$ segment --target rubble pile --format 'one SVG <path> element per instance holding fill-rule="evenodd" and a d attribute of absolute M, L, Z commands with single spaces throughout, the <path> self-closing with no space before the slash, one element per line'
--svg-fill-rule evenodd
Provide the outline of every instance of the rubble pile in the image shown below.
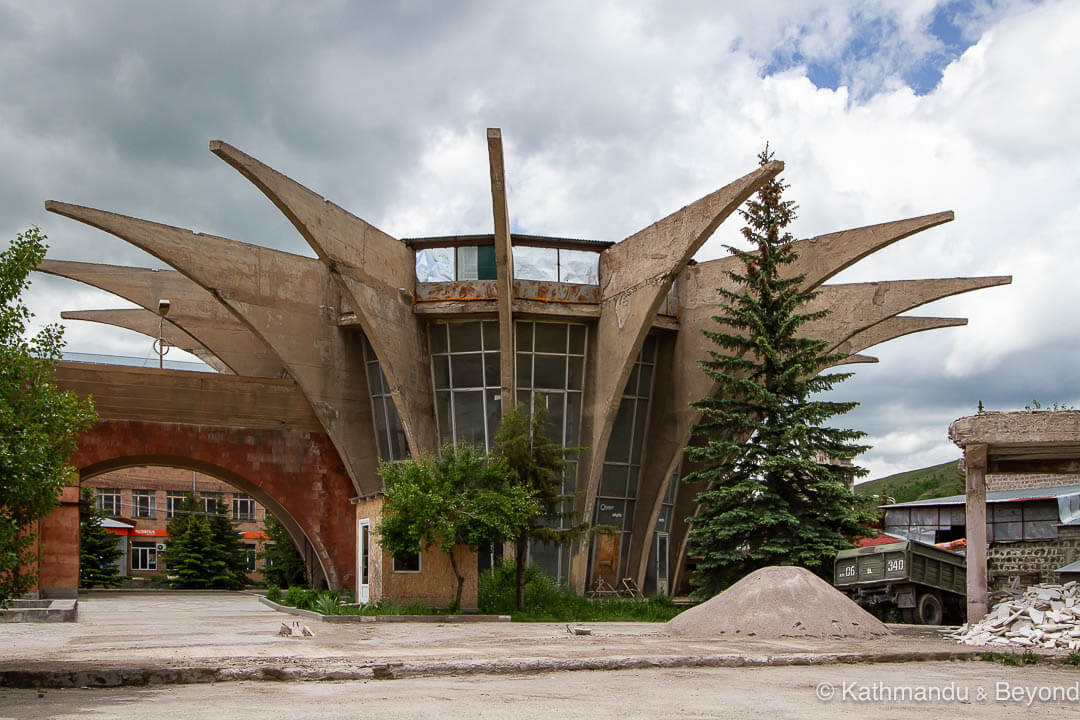
<path fill-rule="evenodd" d="M 666 624 L 666 632 L 675 635 L 712 638 L 719 637 L 754 638 L 758 639 L 800 637 L 831 638 L 870 638 L 887 635 L 889 631 L 882 623 L 828 583 L 804 568 L 771 566 L 754 571 L 711 599 L 680 614 Z"/>
<path fill-rule="evenodd" d="M 1080 649 L 1080 587 L 1075 580 L 1064 584 L 1042 584 L 1029 587 L 1022 595 L 1000 601 L 979 623 L 962 625 L 958 630 L 944 635 L 965 644 L 979 646 L 1006 646 L 1030 648 L 1060 648 L 1072 650 Z"/>

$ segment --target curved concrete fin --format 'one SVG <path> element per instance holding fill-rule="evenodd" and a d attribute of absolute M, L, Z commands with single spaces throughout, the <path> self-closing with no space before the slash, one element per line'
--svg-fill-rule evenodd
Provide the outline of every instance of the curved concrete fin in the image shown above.
<path fill-rule="evenodd" d="M 948 327 L 958 327 L 967 325 L 968 320 L 964 318 L 949 318 L 906 316 L 893 316 L 873 325 L 853 335 L 833 348 L 833 352 L 854 354 L 871 347 L 913 333 Z"/>
<path fill-rule="evenodd" d="M 821 286 L 819 295 L 805 306 L 805 312 L 810 313 L 825 310 L 831 310 L 825 317 L 808 322 L 800 333 L 805 337 L 823 338 L 838 343 L 885 319 L 939 299 L 979 289 L 1011 283 L 1011 276 L 991 276 L 987 277 L 912 280 L 828 285 Z"/>
<path fill-rule="evenodd" d="M 325 264 L 355 312 L 387 379 L 410 447 L 414 453 L 437 451 L 437 437 L 427 344 L 422 327 L 412 311 L 415 282 L 413 251 L 400 241 L 325 199 L 306 187 L 225 142 L 211 141 L 210 150 L 252 182 L 291 222 Z"/>
<path fill-rule="evenodd" d="M 370 494 L 382 488 L 377 475 L 378 456 L 375 445 L 371 404 L 362 349 L 337 326 L 338 294 L 325 266 L 320 261 L 232 240 L 98 210 L 49 201 L 45 208 L 114 234 L 170 264 L 226 305 L 236 318 L 272 348 L 299 385 L 347 468 L 359 495 Z"/>
<path fill-rule="evenodd" d="M 647 334 L 676 277 L 719 225 L 759 188 L 783 170 L 783 163 L 775 161 L 763 166 L 634 234 L 601 253 L 599 267 L 601 294 L 601 312 L 592 346 L 596 348 L 595 362 L 590 362 L 586 386 L 589 396 L 585 399 L 582 426 L 583 445 L 587 448 L 578 461 L 583 473 L 579 478 L 579 490 L 584 490 L 577 509 L 585 519 L 592 515 L 607 445 L 618 410 L 619 400 Z M 571 569 L 571 584 L 580 591 L 584 590 L 586 540 L 582 540 Z"/>
<path fill-rule="evenodd" d="M 795 262 L 783 267 L 782 272 L 785 277 L 805 276 L 805 287 L 814 288 L 866 256 L 911 235 L 953 220 L 954 214 L 949 211 L 919 217 L 856 228 L 799 240 L 794 243 L 798 256 Z M 697 264 L 688 270 L 687 278 L 680 277 L 680 305 L 687 307 L 714 303 L 718 300 L 715 289 L 719 287 L 731 288 L 733 284 L 724 271 L 739 268 L 742 264 L 735 256 L 729 256 Z"/>
<path fill-rule="evenodd" d="M 45 259 L 37 267 L 37 271 L 78 281 L 114 294 L 138 305 L 156 315 L 158 299 L 169 299 L 171 304 L 168 320 L 202 344 L 233 373 L 255 377 L 284 377 L 285 369 L 275 352 L 255 334 L 234 317 L 229 308 L 202 287 L 174 270 L 159 270 L 112 265 Z"/>
<path fill-rule="evenodd" d="M 160 331 L 167 344 L 192 354 L 222 374 L 235 374 L 230 368 L 197 340 L 167 318 L 163 324 L 159 315 L 143 308 L 133 309 L 114 309 L 63 311 L 60 318 L 101 323 L 131 330 L 155 339 Z"/>
<path fill-rule="evenodd" d="M 876 357 L 860 354 L 852 354 L 845 357 L 845 359 L 840 362 L 836 363 L 836 365 L 853 364 L 871 364 L 880 362 L 878 358 Z"/>

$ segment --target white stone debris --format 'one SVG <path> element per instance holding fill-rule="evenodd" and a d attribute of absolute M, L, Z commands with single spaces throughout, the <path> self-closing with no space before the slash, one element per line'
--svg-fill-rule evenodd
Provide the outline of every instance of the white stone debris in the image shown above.
<path fill-rule="evenodd" d="M 976 646 L 1006 646 L 1024 648 L 1067 649 L 1072 651 L 1080 648 L 1080 586 L 1076 580 L 1063 584 L 1042 584 L 1029 587 L 1022 594 L 1018 593 L 995 604 L 991 611 L 977 623 L 964 625 L 956 630 L 943 632 L 944 636 L 964 644 Z"/>
<path fill-rule="evenodd" d="M 292 629 L 286 622 L 282 622 L 277 635 L 284 636 L 292 636 Z"/>

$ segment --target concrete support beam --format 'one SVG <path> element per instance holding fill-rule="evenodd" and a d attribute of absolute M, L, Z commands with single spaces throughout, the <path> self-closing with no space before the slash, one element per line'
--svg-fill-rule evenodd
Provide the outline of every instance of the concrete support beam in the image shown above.
<path fill-rule="evenodd" d="M 986 491 L 987 444 L 975 444 L 964 447 L 964 459 L 966 480 L 967 576 L 967 622 L 972 623 L 979 621 L 988 612 L 987 557 Z"/>
<path fill-rule="evenodd" d="M 587 448 L 579 459 L 579 490 L 584 490 L 576 509 L 585 520 L 591 520 L 608 440 L 618 411 L 620 397 L 649 330 L 675 279 L 718 226 L 761 186 L 782 171 L 783 163 L 772 162 L 683 208 L 603 251 L 599 263 L 599 279 L 601 290 L 601 312 L 591 344 L 594 350 L 587 372 L 582 429 L 582 445 Z M 582 592 L 585 588 L 588 540 L 584 538 L 576 545 L 570 573 L 571 586 Z"/>
<path fill-rule="evenodd" d="M 495 250 L 500 341 L 501 404 L 504 414 L 516 405 L 514 361 L 514 344 L 513 309 L 514 294 L 513 263 L 501 130 L 497 128 L 488 128 L 487 133 L 491 193 L 493 210 Z"/>
<path fill-rule="evenodd" d="M 237 319 L 274 349 L 302 390 L 347 467 L 358 494 L 371 494 L 382 487 L 376 472 L 378 460 L 365 365 L 360 347 L 337 326 L 338 289 L 322 262 L 258 246 L 80 206 L 50 201 L 45 208 L 115 235 L 175 267 L 225 305 Z"/>
<path fill-rule="evenodd" d="M 156 316 L 159 298 L 170 299 L 169 321 L 194 338 L 236 374 L 259 377 L 283 377 L 286 370 L 276 352 L 232 314 L 229 309 L 204 288 L 174 270 L 164 270 L 45 259 L 38 266 L 37 271 L 82 282 L 133 302 Z"/>
<path fill-rule="evenodd" d="M 865 349 L 909 334 L 940 328 L 965 326 L 969 320 L 965 318 L 946 318 L 911 316 L 895 316 L 884 320 L 853 334 L 847 339 L 831 348 L 831 351 L 852 356 Z"/>
<path fill-rule="evenodd" d="M 230 368 L 193 337 L 167 319 L 162 322 L 162 318 L 158 314 L 142 308 L 118 309 L 67 311 L 60 312 L 62 319 L 96 322 L 126 329 L 157 339 L 159 332 L 168 345 L 192 354 L 220 373 L 227 374 L 235 374 Z"/>
<path fill-rule="evenodd" d="M 263 192 L 290 221 L 316 253 L 356 314 L 385 374 L 411 451 L 415 453 L 436 450 L 437 437 L 427 338 L 423 327 L 412 311 L 415 291 L 414 252 L 400 241 L 332 203 L 295 181 L 226 143 L 214 140 L 210 145 L 211 151 L 237 170 Z"/>

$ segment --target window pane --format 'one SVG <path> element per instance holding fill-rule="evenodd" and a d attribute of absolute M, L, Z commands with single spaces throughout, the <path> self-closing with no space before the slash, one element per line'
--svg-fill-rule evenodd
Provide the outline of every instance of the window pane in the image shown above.
<path fill-rule="evenodd" d="M 623 391 L 623 396 L 636 396 L 639 373 L 641 365 L 634 364 Z"/>
<path fill-rule="evenodd" d="M 638 482 L 640 470 L 640 467 L 636 465 L 632 465 L 629 470 L 627 488 L 627 497 L 632 498 L 636 498 L 638 491 Z"/>
<path fill-rule="evenodd" d="M 457 247 L 457 280 L 473 280 L 478 279 L 477 270 L 477 247 L 473 246 Z"/>
<path fill-rule="evenodd" d="M 623 521 L 626 511 L 626 505 L 625 501 L 602 498 L 597 501 L 597 525 L 608 525 L 620 530 L 623 526 Z"/>
<path fill-rule="evenodd" d="M 442 391 L 436 393 L 436 403 L 438 418 L 440 445 L 450 441 L 452 436 L 452 427 L 450 409 L 450 391 Z"/>
<path fill-rule="evenodd" d="M 367 371 L 370 393 L 374 395 L 382 394 L 384 392 L 381 380 L 381 374 L 379 366 L 377 363 L 367 363 Z"/>
<path fill-rule="evenodd" d="M 634 400 L 625 399 L 621 401 L 618 413 L 614 422 L 606 453 L 605 459 L 610 461 L 625 462 L 629 461 L 631 425 Z"/>
<path fill-rule="evenodd" d="M 655 348 L 655 335 L 647 335 L 643 347 L 640 358 L 642 362 L 650 363 L 654 362 Z"/>
<path fill-rule="evenodd" d="M 416 276 L 418 282 L 448 282 L 454 280 L 454 248 L 429 248 L 416 251 Z"/>
<path fill-rule="evenodd" d="M 640 365 L 638 388 L 638 395 L 642 397 L 649 397 L 651 392 L 652 374 L 653 367 L 650 365 Z"/>
<path fill-rule="evenodd" d="M 518 353 L 516 365 L 516 382 L 519 387 L 527 388 L 532 387 L 532 359 L 533 357 L 531 353 Z"/>
<path fill-rule="evenodd" d="M 476 322 L 449 323 L 450 348 L 451 352 L 481 351 L 481 323 Z"/>
<path fill-rule="evenodd" d="M 485 372 L 485 384 L 490 387 L 501 387 L 500 352 L 488 352 L 484 354 Z"/>
<path fill-rule="evenodd" d="M 429 331 L 431 343 L 431 349 L 432 353 L 443 353 L 447 352 L 448 348 L 446 336 L 448 325 L 443 323 L 434 324 L 429 327 Z"/>
<path fill-rule="evenodd" d="M 536 354 L 535 359 L 535 377 L 533 387 L 540 388 L 563 389 L 566 383 L 565 370 L 566 359 L 564 355 L 550 356 Z"/>
<path fill-rule="evenodd" d="M 581 409 L 581 393 L 573 392 L 568 392 L 566 395 L 567 404 L 566 427 L 566 442 L 567 446 L 577 446 L 579 442 L 579 432 Z"/>
<path fill-rule="evenodd" d="M 532 352 L 532 338 L 533 324 L 529 322 L 516 322 L 516 350 L 519 352 Z"/>
<path fill-rule="evenodd" d="M 1057 519 L 1051 521 L 1032 521 L 1023 523 L 1023 539 L 1027 540 L 1050 539 L 1058 538 Z"/>
<path fill-rule="evenodd" d="M 542 248 L 523 246 L 512 247 L 514 267 L 514 277 L 518 279 L 546 281 L 558 281 L 558 251 L 553 248 Z"/>
<path fill-rule="evenodd" d="M 494 446 L 495 436 L 501 420 L 501 390 L 488 390 L 486 407 L 487 419 L 488 448 Z"/>
<path fill-rule="evenodd" d="M 577 250 L 559 249 L 559 259 L 560 281 L 566 283 L 589 284 L 598 284 L 598 275 L 599 253 Z"/>
<path fill-rule="evenodd" d="M 452 388 L 483 387 L 483 373 L 482 356 L 479 352 L 461 355 L 450 355 Z"/>
<path fill-rule="evenodd" d="M 384 402 L 383 398 L 379 397 L 374 399 L 374 420 L 376 437 L 379 457 L 384 460 L 390 460 L 388 440 L 386 429 L 386 420 Z"/>
<path fill-rule="evenodd" d="M 656 532 L 667 532 L 670 530 L 672 513 L 673 509 L 671 506 L 664 506 L 658 515 L 656 527 Z"/>
<path fill-rule="evenodd" d="M 618 465 L 604 464 L 600 483 L 599 494 L 600 496 L 621 498 L 625 496 L 627 472 L 628 466 Z"/>
<path fill-rule="evenodd" d="M 554 442 L 562 445 L 563 424 L 564 412 L 564 396 L 560 393 L 557 394 L 553 393 L 546 396 L 548 411 L 547 423 L 544 429 L 544 434 Z"/>
<path fill-rule="evenodd" d="M 582 389 L 584 368 L 584 357 L 568 356 L 568 369 L 567 388 L 579 390 Z"/>
<path fill-rule="evenodd" d="M 432 359 L 434 371 L 435 388 L 450 388 L 449 363 L 449 357 L 445 355 L 433 355 Z"/>
<path fill-rule="evenodd" d="M 484 429 L 484 407 L 482 391 L 454 391 L 453 396 L 455 428 L 455 444 L 466 443 L 483 446 L 485 442 Z"/>
<path fill-rule="evenodd" d="M 484 280 L 491 280 L 497 278 L 497 274 L 494 244 L 476 247 L 477 269 L 477 279 Z"/>
<path fill-rule="evenodd" d="M 631 456 L 631 463 L 639 463 L 642 452 L 642 449 L 645 438 L 645 427 L 647 415 L 648 402 L 644 400 L 638 400 L 636 403 L 635 426 Z"/>
<path fill-rule="evenodd" d="M 1057 521 L 1059 518 L 1058 506 L 1056 501 L 1050 502 L 1034 502 L 1024 503 L 1023 508 L 1023 517 L 1025 521 Z"/>
<path fill-rule="evenodd" d="M 565 353 L 567 349 L 567 324 L 541 323 L 537 322 L 535 326 L 535 352 Z"/>
<path fill-rule="evenodd" d="M 498 322 L 490 321 L 484 321 L 482 324 L 484 349 L 488 351 L 500 350 L 499 327 Z"/>
<path fill-rule="evenodd" d="M 408 446 L 402 423 L 401 422 L 392 399 L 388 397 L 385 401 L 387 410 L 388 420 L 388 428 L 390 447 L 390 458 L 394 460 L 400 460 L 408 457 L 409 453 Z"/>
<path fill-rule="evenodd" d="M 585 351 L 586 328 L 582 325 L 569 325 L 569 352 L 573 354 L 583 355 Z"/>

